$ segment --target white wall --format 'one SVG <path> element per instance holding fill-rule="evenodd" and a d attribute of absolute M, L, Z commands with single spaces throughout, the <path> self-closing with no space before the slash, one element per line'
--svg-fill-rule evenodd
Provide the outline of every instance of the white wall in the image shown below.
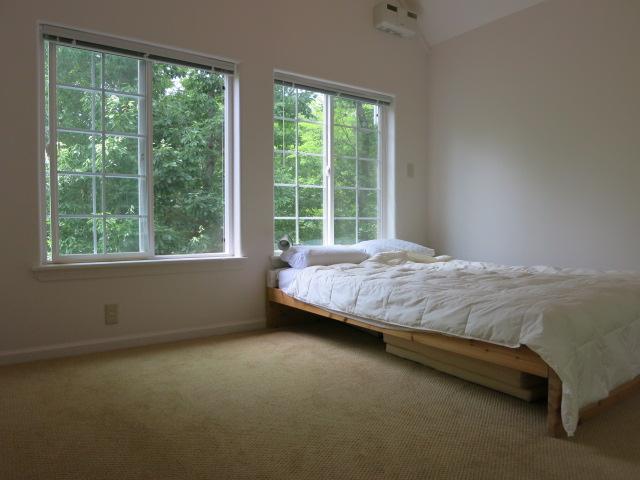
<path fill-rule="evenodd" d="M 2 142 L 0 165 L 0 240 L 0 353 L 67 342 L 78 342 L 178 329 L 206 327 L 264 319 L 264 276 L 272 246 L 272 73 L 276 68 L 397 95 L 397 235 L 424 243 L 428 232 L 417 214 L 425 203 L 425 160 L 426 58 L 419 42 L 402 40 L 373 30 L 371 17 L 374 0 L 254 0 L 110 1 L 82 0 L 50 1 L 40 0 L 26 1 L 12 0 L 0 4 L 0 56 L 2 60 L 0 134 Z M 226 57 L 239 61 L 242 134 L 243 244 L 248 261 L 237 270 L 222 272 L 214 269 L 189 273 L 169 274 L 102 279 L 42 282 L 35 279 L 31 268 L 38 263 L 37 102 L 36 22 L 40 20 Z M 120 303 L 120 325 L 105 327 L 102 308 L 105 303 Z M 407 162 L 415 163 L 415 178 L 408 178 L 403 174 Z"/>
<path fill-rule="evenodd" d="M 431 52 L 427 85 L 429 97 L 428 198 L 429 240 L 436 248 L 462 258 L 521 264 L 548 264 L 605 268 L 640 269 L 638 246 L 640 232 L 640 4 L 637 0 L 550 0 L 436 46 Z"/>

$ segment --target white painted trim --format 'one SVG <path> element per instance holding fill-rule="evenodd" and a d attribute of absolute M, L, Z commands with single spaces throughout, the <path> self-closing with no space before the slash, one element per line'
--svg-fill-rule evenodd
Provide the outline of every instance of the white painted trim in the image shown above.
<path fill-rule="evenodd" d="M 218 256 L 203 256 L 196 257 L 158 258 L 143 260 L 84 263 L 62 264 L 49 264 L 37 266 L 32 269 L 36 278 L 41 281 L 71 280 L 100 278 L 156 275 L 201 272 L 240 270 L 246 266 L 248 259 L 244 257 Z"/>
<path fill-rule="evenodd" d="M 235 62 L 232 60 L 184 49 L 143 41 L 126 37 L 108 35 L 98 32 L 84 29 L 80 30 L 60 24 L 48 22 L 40 22 L 40 31 L 45 35 L 71 39 L 75 41 L 88 42 L 95 45 L 87 48 L 99 48 L 99 46 L 106 46 L 136 52 L 135 56 L 141 58 L 152 56 L 165 57 L 221 69 L 231 74 L 235 69 Z"/>
<path fill-rule="evenodd" d="M 396 180 L 397 176 L 396 145 L 396 135 L 395 104 L 383 109 L 381 119 L 383 123 L 380 128 L 385 134 L 381 137 L 381 141 L 379 147 L 379 153 L 383 155 L 382 162 L 384 162 L 380 187 L 383 201 L 383 208 L 382 212 L 383 224 L 382 238 L 396 238 Z"/>
<path fill-rule="evenodd" d="M 151 333 L 126 335 L 109 338 L 57 344 L 23 349 L 0 351 L 0 365 L 14 364 L 38 360 L 73 356 L 83 354 L 108 351 L 176 341 L 264 329 L 267 321 L 263 318 L 259 318 L 246 321 L 219 325 L 171 330 Z"/>

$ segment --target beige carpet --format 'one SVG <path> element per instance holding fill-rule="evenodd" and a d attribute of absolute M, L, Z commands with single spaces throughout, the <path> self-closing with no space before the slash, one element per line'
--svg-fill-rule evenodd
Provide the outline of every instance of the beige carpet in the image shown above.
<path fill-rule="evenodd" d="M 575 440 L 557 440 L 546 437 L 544 406 L 529 404 L 459 380 L 385 353 L 380 339 L 333 322 L 324 321 L 287 329 L 207 339 L 0 368 L 0 479 L 157 479 L 293 478 L 370 479 L 422 478 L 429 479 L 640 479 L 640 395 L 582 426 Z"/>

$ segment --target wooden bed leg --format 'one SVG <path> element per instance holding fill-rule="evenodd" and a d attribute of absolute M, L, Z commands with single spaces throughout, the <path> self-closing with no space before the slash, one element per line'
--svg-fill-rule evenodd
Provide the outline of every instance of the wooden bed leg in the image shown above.
<path fill-rule="evenodd" d="M 266 316 L 267 320 L 266 324 L 267 328 L 275 328 L 288 326 L 308 320 L 309 316 L 302 312 L 271 301 L 267 301 L 266 312 Z"/>
<path fill-rule="evenodd" d="M 285 318 L 284 320 L 285 315 L 284 308 L 280 305 L 270 301 L 267 301 L 266 312 L 267 328 L 276 328 L 282 326 L 286 323 Z"/>
<path fill-rule="evenodd" d="M 555 438 L 561 438 L 566 437 L 566 433 L 562 424 L 561 413 L 562 389 L 562 382 L 553 369 L 549 368 L 548 373 L 548 403 L 547 426 L 549 435 Z"/>

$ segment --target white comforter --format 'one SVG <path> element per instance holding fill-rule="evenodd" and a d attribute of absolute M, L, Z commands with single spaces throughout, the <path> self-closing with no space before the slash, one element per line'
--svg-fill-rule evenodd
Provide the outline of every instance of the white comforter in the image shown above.
<path fill-rule="evenodd" d="M 347 314 L 420 330 L 436 331 L 455 336 L 478 339 L 510 347 L 526 345 L 541 356 L 556 372 L 563 383 L 562 416 L 564 428 L 570 436 L 575 432 L 580 408 L 608 396 L 610 390 L 640 374 L 640 275 L 621 272 L 603 272 L 545 267 L 512 267 L 458 260 L 425 264 L 412 262 L 404 252 L 390 252 L 377 255 L 358 265 L 348 264 L 308 267 L 301 271 L 284 292 L 302 301 Z"/>

